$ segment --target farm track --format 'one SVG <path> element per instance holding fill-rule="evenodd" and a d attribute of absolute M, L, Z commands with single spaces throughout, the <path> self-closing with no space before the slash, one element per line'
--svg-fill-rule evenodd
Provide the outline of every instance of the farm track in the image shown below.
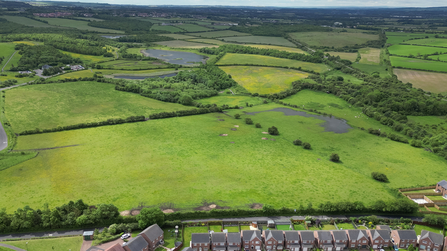
<path fill-rule="evenodd" d="M 0 246 L 3 247 L 8 248 L 12 250 L 19 251 L 24 251 L 26 250 L 22 249 L 9 245 L 0 243 Z"/>
<path fill-rule="evenodd" d="M 8 60 L 5 64 L 2 69 L 2 73 L 4 70 L 4 69 L 13 57 L 17 52 L 18 51 L 15 51 Z"/>

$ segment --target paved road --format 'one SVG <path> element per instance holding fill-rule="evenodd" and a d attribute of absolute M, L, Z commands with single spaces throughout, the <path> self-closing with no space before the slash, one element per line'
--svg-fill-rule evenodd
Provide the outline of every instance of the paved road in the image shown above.
<path fill-rule="evenodd" d="M 2 73 L 4 70 L 4 69 L 9 62 L 13 57 L 15 54 L 16 53 L 18 52 L 16 51 L 15 51 L 5 64 L 2 69 Z"/>
<path fill-rule="evenodd" d="M 28 239 L 38 237 L 48 237 L 52 236 L 53 237 L 68 236 L 79 235 L 83 234 L 84 231 L 94 231 L 94 229 L 86 229 L 84 230 L 78 230 L 58 231 L 52 231 L 42 232 L 28 233 L 10 234 L 6 234 L 0 235 L 0 241 L 4 240 L 5 239 L 12 239 L 19 238 Z M 102 232 L 103 228 L 97 228 Z"/>
<path fill-rule="evenodd" d="M 3 247 L 5 247 L 13 250 L 20 251 L 27 251 L 23 249 L 22 249 L 12 246 L 5 244 L 1 244 L 0 242 L 0 246 Z"/>

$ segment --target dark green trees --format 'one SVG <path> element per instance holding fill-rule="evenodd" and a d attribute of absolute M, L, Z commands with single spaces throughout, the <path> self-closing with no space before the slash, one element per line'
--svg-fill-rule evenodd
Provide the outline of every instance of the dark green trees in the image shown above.
<path fill-rule="evenodd" d="M 273 126 L 269 128 L 268 129 L 268 133 L 271 135 L 279 135 L 279 133 L 278 129 L 274 126 Z"/>

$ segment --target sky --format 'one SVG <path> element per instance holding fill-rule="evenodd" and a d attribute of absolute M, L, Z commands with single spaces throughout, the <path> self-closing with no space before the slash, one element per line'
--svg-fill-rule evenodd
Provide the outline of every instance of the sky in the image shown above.
<path fill-rule="evenodd" d="M 447 0 L 365 0 L 165 0 L 161 1 L 157 0 L 66 0 L 64 1 L 83 2 L 108 3 L 111 4 L 124 4 L 147 5 L 213 5 L 236 6 L 267 6 L 290 7 L 294 7 L 298 8 L 303 7 L 341 7 L 345 6 L 366 7 L 432 7 L 447 6 Z"/>

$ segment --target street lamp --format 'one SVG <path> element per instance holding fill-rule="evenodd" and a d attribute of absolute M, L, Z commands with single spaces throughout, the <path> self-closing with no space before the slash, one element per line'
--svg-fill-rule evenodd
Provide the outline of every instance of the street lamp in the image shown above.
<path fill-rule="evenodd" d="M 28 251 L 28 242 L 26 242 L 27 251 Z"/>

